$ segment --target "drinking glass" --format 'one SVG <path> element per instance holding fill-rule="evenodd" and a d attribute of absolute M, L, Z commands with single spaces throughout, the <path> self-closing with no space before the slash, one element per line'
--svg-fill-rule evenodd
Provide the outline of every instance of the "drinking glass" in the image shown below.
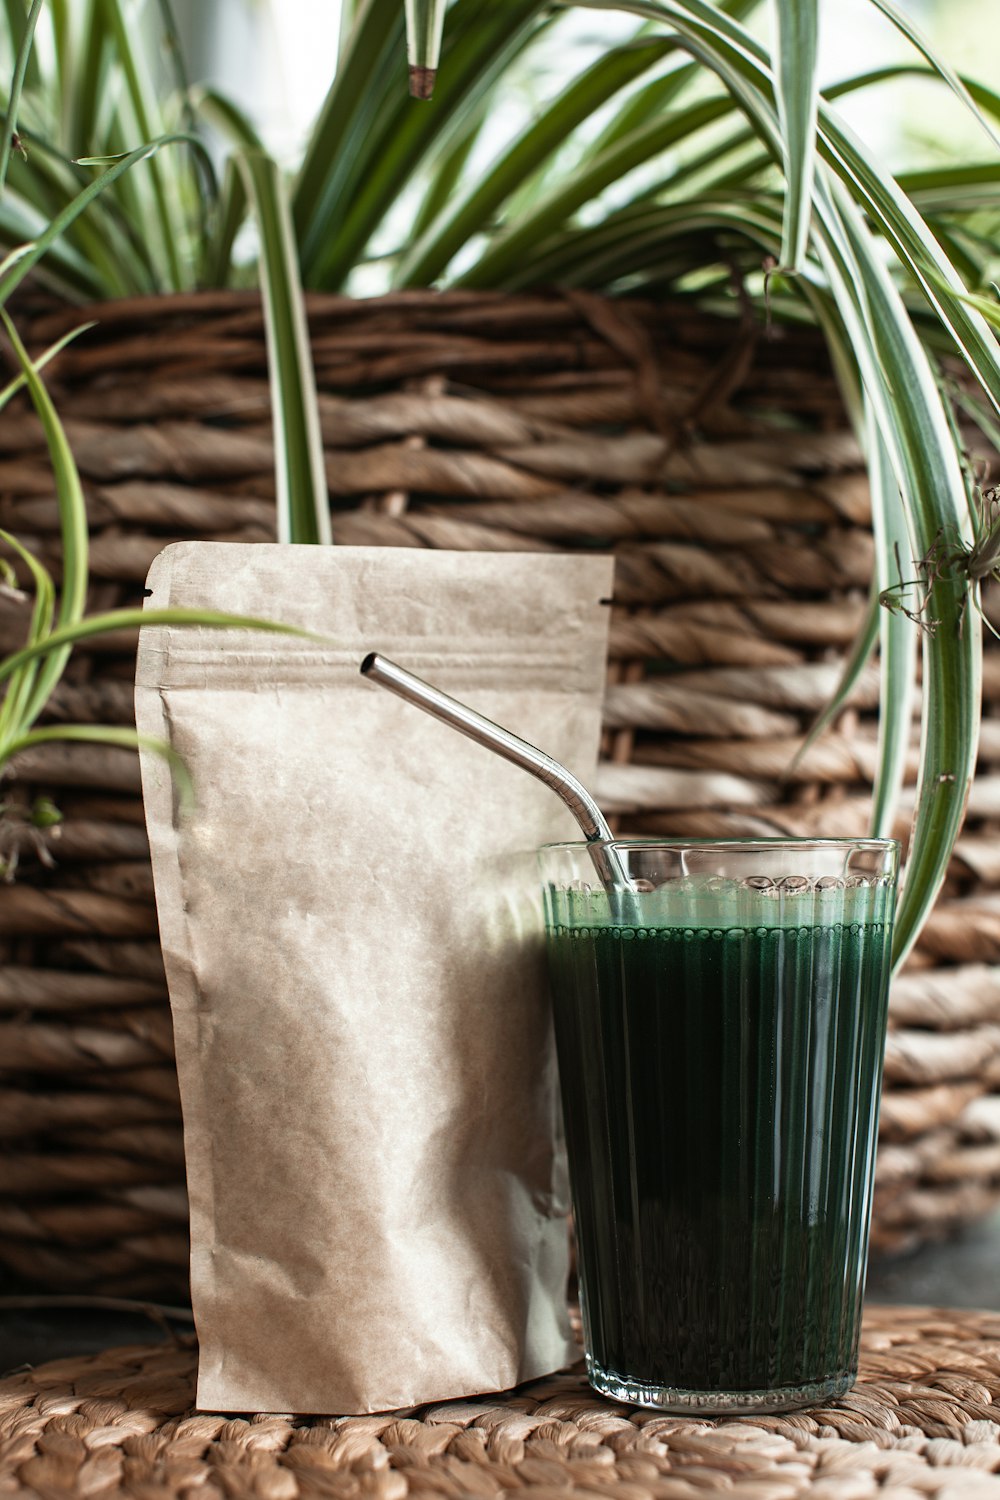
<path fill-rule="evenodd" d="M 669 1411 L 777 1411 L 825 1400 L 848 1391 L 856 1375 L 887 1009 L 891 929 L 899 851 L 895 841 L 819 839 L 741 842 L 613 840 L 616 868 L 628 874 L 627 888 L 603 888 L 588 843 L 549 844 L 540 852 L 557 1045 L 575 1217 L 586 1358 L 590 1382 L 605 1395 Z"/>

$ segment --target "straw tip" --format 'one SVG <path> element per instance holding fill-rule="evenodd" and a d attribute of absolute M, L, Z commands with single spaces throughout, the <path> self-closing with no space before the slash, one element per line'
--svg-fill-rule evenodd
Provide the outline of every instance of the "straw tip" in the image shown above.
<path fill-rule="evenodd" d="M 378 659 L 377 653 L 371 651 L 365 657 L 360 666 L 360 674 L 366 676 L 372 671 L 376 664 Z"/>
<path fill-rule="evenodd" d="M 438 69 L 410 64 L 409 73 L 409 89 L 411 97 L 418 100 L 430 100 L 433 95 Z"/>

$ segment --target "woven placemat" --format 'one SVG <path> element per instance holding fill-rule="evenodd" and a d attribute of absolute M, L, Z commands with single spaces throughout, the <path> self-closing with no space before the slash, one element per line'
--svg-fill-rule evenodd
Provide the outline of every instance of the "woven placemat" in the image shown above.
<path fill-rule="evenodd" d="M 602 1400 L 589 1389 L 580 1367 L 504 1394 L 361 1418 L 226 1417 L 193 1413 L 196 1352 L 191 1342 L 117 1349 L 91 1357 L 62 1360 L 0 1381 L 0 1495 L 113 1497 L 296 1500 L 298 1496 L 374 1497 L 397 1500 L 413 1495 L 489 1497 L 511 1491 L 540 1500 L 565 1500 L 568 1491 L 624 1500 L 701 1500 L 720 1493 L 732 1500 L 919 1500 L 976 1500 L 1000 1496 L 1000 1314 L 917 1308 L 869 1308 L 866 1318 L 860 1379 L 853 1393 L 823 1408 L 778 1416 L 719 1420 L 672 1418 Z"/>

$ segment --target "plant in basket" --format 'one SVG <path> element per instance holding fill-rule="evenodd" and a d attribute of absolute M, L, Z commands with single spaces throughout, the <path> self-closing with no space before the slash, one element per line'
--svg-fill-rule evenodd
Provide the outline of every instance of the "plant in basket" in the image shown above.
<path fill-rule="evenodd" d="M 0 307 L 0 314 L 20 373 L 0 392 L 0 411 L 23 389 L 27 390 L 39 422 L 52 475 L 58 524 L 61 580 L 58 589 L 50 572 L 16 536 L 0 528 L 0 540 L 11 557 L 0 559 L 5 600 L 27 624 L 24 646 L 0 660 L 3 697 L 0 707 L 0 775 L 8 773 L 15 758 L 37 746 L 56 743 L 103 744 L 136 750 L 142 742 L 169 761 L 184 797 L 189 798 L 193 790 L 184 762 L 165 742 L 145 738 L 131 728 L 111 725 L 51 723 L 40 724 L 77 643 L 109 632 L 139 628 L 143 624 L 202 625 L 284 630 L 279 624 L 207 611 L 124 609 L 85 614 L 88 589 L 88 522 L 83 488 L 66 433 L 39 370 L 88 325 L 74 331 L 36 361 L 29 356 L 9 315 Z M 29 807 L 11 798 L 0 804 L 0 874 L 9 881 L 16 873 L 22 843 L 27 840 L 44 862 L 52 858 L 38 834 L 59 824 L 60 814 L 50 798 L 42 796 Z M 9 137 L 0 161 L 0 186 L 2 190 L 10 143 Z M 18 568 L 33 589 L 33 599 L 19 587 Z"/>
<path fill-rule="evenodd" d="M 602 774 L 627 826 L 654 833 L 694 831 L 806 832 L 855 808 L 872 781 L 871 832 L 889 834 L 914 807 L 908 863 L 895 931 L 898 963 L 926 936 L 898 990 L 904 1027 L 934 1036 L 933 961 L 965 957 L 949 936 L 975 871 L 985 868 L 988 823 L 950 866 L 976 758 L 982 660 L 976 588 L 992 557 L 969 450 L 993 449 L 1000 380 L 989 277 L 997 230 L 982 198 L 996 174 L 996 94 L 955 74 L 891 3 L 877 6 L 914 44 L 914 62 L 817 90 L 815 4 L 775 3 L 766 44 L 751 0 L 652 0 L 574 7 L 633 14 L 635 34 L 604 51 L 506 141 L 488 135 L 506 88 L 570 8 L 523 0 L 466 0 L 411 8 L 412 66 L 439 73 L 432 101 L 407 98 L 404 8 L 395 0 L 352 5 L 337 73 L 294 173 L 286 180 L 235 106 L 187 76 L 167 4 L 158 13 L 171 42 L 167 79 L 126 5 L 107 0 L 71 7 L 7 6 L 9 60 L 18 61 L 5 128 L 11 187 L 0 204 L 0 239 L 17 254 L 0 272 L 6 297 L 27 278 L 73 308 L 25 312 L 38 342 L 53 341 L 94 301 L 101 325 L 52 365 L 98 528 L 106 586 L 133 595 L 153 549 L 176 535 L 263 536 L 275 500 L 282 539 L 315 542 L 336 538 L 463 546 L 614 546 L 621 552 L 617 658 L 623 680 L 609 694 L 610 763 Z M 982 126 L 983 164 L 947 162 L 895 177 L 843 124 L 837 98 L 917 74 L 973 112 Z M 900 1045 L 885 1110 L 895 1163 L 924 1149 L 906 1114 L 946 1137 L 968 1106 L 980 1110 L 963 1139 L 968 1149 L 1000 1150 L 984 1076 L 992 1065 L 977 1034 L 975 1083 Z M 135 1170 L 122 1152 L 101 1200 L 130 1243 L 118 1263 L 135 1288 L 157 1286 L 157 1233 L 173 1234 L 180 1210 L 132 1190 L 179 1181 L 174 1105 L 148 1115 L 173 1130 Z M 172 452 L 159 473 L 150 454 L 158 417 L 136 381 L 111 379 L 115 348 L 142 326 L 148 386 L 171 400 L 205 374 L 205 409 L 173 407 L 212 448 L 201 469 Z M 147 1011 L 159 980 L 150 955 L 79 949 L 79 937 L 55 931 L 57 968 L 82 964 L 133 985 Z M 869 476 L 875 537 L 835 482 L 861 460 L 823 431 L 845 411 Z M 257 315 L 244 289 L 256 268 L 263 291 L 276 465 L 269 474 Z M 170 1072 L 169 1042 L 133 1052 L 148 1076 L 133 1080 L 140 1115 Z M 76 800 L 100 821 L 125 823 L 123 788 L 106 781 Z M 375 265 L 391 295 L 380 305 L 333 301 Z M 981 966 L 964 977 L 979 1022 L 1000 1000 Z M 203 307 L 219 356 L 183 346 Z M 230 142 L 220 174 L 200 143 L 206 124 Z M 116 419 L 131 438 L 132 473 L 111 463 Z M 818 368 L 811 407 L 781 366 Z M 924 704 L 918 768 L 909 735 L 917 676 Z M 257 268 L 236 254 L 248 215 L 257 224 Z M 836 727 L 854 693 L 863 721 L 853 744 Z M 784 781 L 798 739 L 814 714 L 818 732 Z M 109 946 L 123 949 L 131 913 L 118 911 Z M 369 352 L 394 340 L 399 376 Z M 147 550 L 116 573 L 130 535 Z M 990 1168 L 977 1209 L 993 1198 L 1000 1173 Z M 44 49 L 29 46 L 34 24 L 52 29 Z M 58 1130 L 43 1122 L 39 1139 L 59 1151 Z M 47 1235 L 39 1213 L 21 1243 Z M 942 1220 L 962 1218 L 956 1190 Z M 26 492 L 14 514 L 36 517 Z M 836 645 L 843 670 L 820 659 Z M 969 957 L 992 956 L 984 936 Z"/>

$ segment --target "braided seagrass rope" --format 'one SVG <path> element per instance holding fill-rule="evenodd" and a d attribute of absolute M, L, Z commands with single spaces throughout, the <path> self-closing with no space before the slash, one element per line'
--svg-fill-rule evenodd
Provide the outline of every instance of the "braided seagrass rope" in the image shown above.
<path fill-rule="evenodd" d="M 851 1393 L 826 1407 L 775 1416 L 731 1419 L 673 1418 L 605 1401 L 588 1388 L 579 1367 L 508 1393 L 361 1418 L 228 1417 L 198 1414 L 192 1410 L 196 1356 L 190 1340 L 63 1360 L 0 1381 L 0 1496 L 178 1497 L 195 1495 L 297 1500 L 301 1497 L 489 1497 L 511 1492 L 536 1500 L 564 1500 L 571 1493 L 603 1495 L 612 1500 L 696 1500 L 717 1494 L 738 1500 L 992 1500 L 1000 1496 L 1000 1315 L 911 1308 L 870 1308 L 864 1325 L 860 1381 Z"/>

